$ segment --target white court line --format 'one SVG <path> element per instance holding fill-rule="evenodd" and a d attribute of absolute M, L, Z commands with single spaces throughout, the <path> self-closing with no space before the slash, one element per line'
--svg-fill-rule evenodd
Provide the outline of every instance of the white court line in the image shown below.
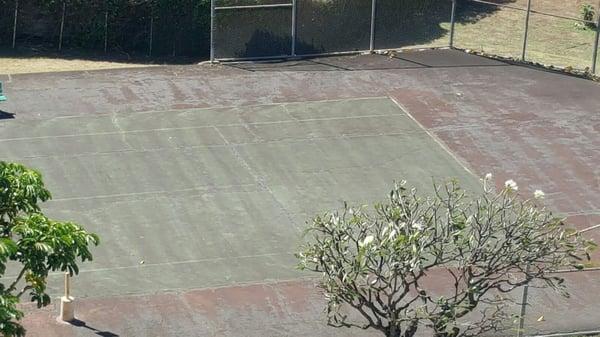
<path fill-rule="evenodd" d="M 108 198 L 128 197 L 135 196 L 147 195 L 166 194 L 172 194 L 187 192 L 201 191 L 205 191 L 224 190 L 230 188 L 241 187 L 243 188 L 256 186 L 256 184 L 241 184 L 239 185 L 234 185 L 206 186 L 185 189 L 173 190 L 165 190 L 153 191 L 139 192 L 127 193 L 115 194 L 101 195 L 82 197 L 75 197 L 61 198 L 51 199 L 47 201 L 50 202 L 71 201 L 78 200 L 90 200 Z"/>
<path fill-rule="evenodd" d="M 238 105 L 217 105 L 206 107 L 191 108 L 177 109 L 165 107 L 164 109 L 160 110 L 130 111 L 119 111 L 111 113 L 97 113 L 92 115 L 88 114 L 52 117 L 52 119 L 84 118 L 95 117 L 103 117 L 112 115 L 114 113 L 121 115 L 150 114 L 154 113 L 177 112 L 184 112 L 199 111 L 217 109 L 228 109 L 245 108 L 269 106 L 290 105 L 312 103 L 319 103 L 353 101 L 387 99 L 390 97 L 384 96 L 372 96 L 368 97 L 343 98 L 335 99 L 311 100 L 302 101 L 280 102 L 264 103 L 260 104 Z M 207 102 L 204 100 L 195 100 L 193 101 L 186 101 L 181 103 L 191 104 L 195 102 Z M 43 118 L 31 119 L 34 120 L 38 120 Z"/>
<path fill-rule="evenodd" d="M 411 115 L 408 109 L 406 108 L 393 97 L 387 97 L 394 102 L 406 115 L 410 118 L 428 135 L 446 152 L 468 173 L 475 177 L 479 177 L 469 168 L 469 166 L 454 154 L 447 146 L 444 142 L 439 139 L 436 135 L 431 132 L 420 123 L 415 117 Z"/>
<path fill-rule="evenodd" d="M 295 253 L 289 252 L 280 252 L 276 253 L 271 253 L 225 257 L 220 257 L 200 259 L 178 261 L 155 263 L 148 263 L 117 267 L 88 269 L 81 269 L 78 274 L 87 273 L 102 272 L 111 271 L 133 269 L 138 269 L 150 267 L 171 266 L 177 265 L 210 262 L 229 260 L 249 259 L 267 257 L 271 257 L 291 255 Z M 0 278 L 0 280 L 15 279 L 18 275 L 11 275 Z M 48 275 L 64 275 L 64 272 L 53 272 Z"/>
<path fill-rule="evenodd" d="M 12 157 L 16 159 L 60 158 L 76 158 L 83 157 L 104 156 L 113 154 L 134 153 L 151 153 L 163 151 L 181 151 L 199 149 L 208 149 L 221 148 L 231 146 L 226 144 L 207 145 L 195 145 L 163 147 L 140 149 L 125 149 L 108 151 L 88 152 L 73 154 L 65 154 L 31 155 L 19 157 Z M 390 137 L 422 134 L 421 130 L 386 133 L 362 134 L 344 134 L 333 136 L 325 136 L 306 138 L 292 138 L 269 140 L 262 140 L 251 142 L 231 143 L 232 146 L 265 145 L 272 144 L 296 144 L 304 142 L 308 142 L 326 140 L 353 139 L 375 137 Z"/>
<path fill-rule="evenodd" d="M 397 105 L 424 131 L 437 143 L 457 162 L 469 173 L 474 176 L 478 177 L 469 167 L 468 165 L 461 160 L 447 147 L 445 143 L 441 141 L 438 137 L 427 129 L 417 120 L 412 116 L 406 108 L 393 97 L 388 97 Z M 580 215 L 584 215 L 595 214 L 600 213 L 600 210 L 582 210 L 584 211 L 570 212 L 560 212 L 561 215 L 569 216 Z M 600 228 L 600 224 L 590 227 L 579 232 L 584 232 L 592 230 L 598 228 Z M 561 192 L 556 192 L 552 194 L 557 194 Z"/>
<path fill-rule="evenodd" d="M 556 212 L 560 215 L 566 216 L 589 215 L 596 215 L 600 214 L 600 209 L 588 209 L 590 210 L 585 210 L 570 212 Z"/>
<path fill-rule="evenodd" d="M 210 128 L 219 127 L 229 127 L 249 125 L 255 126 L 266 125 L 272 125 L 309 122 L 326 121 L 347 120 L 369 118 L 394 117 L 402 117 L 402 114 L 373 114 L 371 115 L 336 117 L 314 118 L 274 121 L 254 122 L 244 123 L 216 124 L 212 125 L 210 124 L 198 126 L 181 127 L 146 129 L 133 130 L 120 132 L 115 131 L 62 135 L 48 136 L 24 137 L 20 137 L 0 139 L 0 142 L 31 140 L 53 139 L 64 138 L 71 138 L 88 136 L 117 135 L 153 132 L 189 130 Z"/>
<path fill-rule="evenodd" d="M 584 233 L 595 229 L 600 228 L 600 224 L 596 224 L 598 225 L 591 226 L 587 228 L 580 230 L 579 233 Z"/>

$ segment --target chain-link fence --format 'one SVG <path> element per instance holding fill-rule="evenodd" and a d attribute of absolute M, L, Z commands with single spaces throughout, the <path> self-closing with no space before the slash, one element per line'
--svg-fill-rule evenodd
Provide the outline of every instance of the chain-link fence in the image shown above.
<path fill-rule="evenodd" d="M 210 0 L 0 0 L 0 47 L 16 48 L 21 47 L 45 51 L 70 49 L 97 52 L 159 56 L 184 56 L 207 57 L 209 53 L 210 11 Z"/>
<path fill-rule="evenodd" d="M 235 60 L 323 55 L 360 51 L 369 52 L 393 48 L 421 48 L 454 47 L 473 50 L 511 58 L 565 67 L 571 67 L 592 72 L 596 70 L 598 43 L 598 31 L 600 2 L 595 6 L 577 1 L 537 0 L 299 0 L 237 1 L 212 0 L 212 33 L 211 60 Z"/>
<path fill-rule="evenodd" d="M 453 46 L 540 64 L 548 66 L 570 67 L 591 72 L 596 71 L 600 19 L 598 13 L 600 1 L 596 0 L 594 4 L 583 1 L 531 0 L 496 0 L 492 1 L 474 0 L 458 0 L 457 4 Z"/>
<path fill-rule="evenodd" d="M 11 0 L 0 0 L 0 44 L 5 46 L 12 45 L 12 41 L 13 31 L 14 24 L 11 19 L 15 20 L 14 19 L 14 2 Z"/>
<path fill-rule="evenodd" d="M 588 4 L 582 0 L 280 0 L 0 0 L 0 48 L 30 47 L 54 50 L 71 49 L 112 53 L 158 56 L 190 56 L 215 60 L 230 60 L 318 55 L 403 48 L 421 48 L 454 47 L 550 65 L 595 71 L 598 57 L 598 32 L 600 0 Z"/>

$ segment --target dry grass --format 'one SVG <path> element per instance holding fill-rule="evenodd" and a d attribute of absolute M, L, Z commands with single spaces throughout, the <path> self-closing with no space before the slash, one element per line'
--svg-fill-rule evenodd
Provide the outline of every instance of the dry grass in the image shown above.
<path fill-rule="evenodd" d="M 147 64 L 125 63 L 121 62 L 73 59 L 50 58 L 40 57 L 0 57 L 0 74 L 18 74 L 27 73 L 56 72 L 86 70 L 112 69 L 117 68 L 144 67 L 150 66 Z"/>
<path fill-rule="evenodd" d="M 595 33 L 594 31 L 577 28 L 574 21 L 537 14 L 532 14 L 530 18 L 526 59 L 536 62 L 561 66 L 570 66 L 582 69 L 591 66 Z M 492 15 L 474 23 L 459 24 L 456 28 L 457 46 L 462 48 L 473 49 L 503 56 L 520 57 L 523 43 L 525 12 L 505 8 L 498 11 Z M 538 0 L 533 8 L 537 10 L 562 15 L 578 17 L 580 1 L 550 0 L 542 1 Z M 514 4 L 521 7 L 526 7 L 525 1 L 521 0 Z"/>
<path fill-rule="evenodd" d="M 531 14 L 526 57 L 528 61 L 565 67 L 570 66 L 580 69 L 591 68 L 595 31 L 589 29 L 585 30 L 577 28 L 574 21 L 535 14 Z M 455 37 L 455 46 L 459 48 L 476 50 L 501 56 L 520 58 L 523 44 L 524 27 L 526 12 L 512 9 L 503 8 L 489 15 L 470 22 L 460 21 L 456 24 Z M 579 17 L 581 3 L 594 1 L 570 0 L 533 0 L 531 7 L 535 10 L 564 16 Z M 526 8 L 527 0 L 516 0 L 509 5 Z M 447 36 L 431 41 L 430 45 L 438 45 L 448 41 Z M 443 22 L 441 27 L 449 31 L 450 22 Z"/>

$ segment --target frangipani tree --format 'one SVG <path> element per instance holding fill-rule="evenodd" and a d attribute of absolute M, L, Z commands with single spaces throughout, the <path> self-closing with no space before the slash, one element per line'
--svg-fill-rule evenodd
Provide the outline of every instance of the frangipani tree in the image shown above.
<path fill-rule="evenodd" d="M 535 281 L 556 289 L 566 294 L 562 279 L 551 272 L 566 266 L 583 268 L 582 261 L 595 244 L 585 240 L 575 231 L 568 229 L 561 220 L 539 204 L 544 192 L 536 191 L 536 199 L 523 199 L 517 194 L 518 187 L 514 181 L 507 181 L 504 189 L 497 192 L 490 186 L 491 173 L 483 179 L 483 193 L 477 197 L 470 197 L 454 180 L 440 185 L 434 183 L 434 194 L 425 198 L 413 188 L 407 188 L 404 181 L 394 186 L 387 202 L 376 205 L 371 213 L 364 207 L 353 208 L 345 205 L 342 212 L 327 213 L 313 219 L 308 228 L 306 241 L 298 255 L 301 269 L 322 273 L 321 285 L 327 300 L 327 311 L 330 324 L 337 326 L 357 326 L 376 329 L 391 337 L 412 336 L 422 327 L 430 328 L 436 336 L 455 336 L 476 335 L 486 331 L 502 329 L 509 313 L 505 310 L 508 299 L 505 294 Z M 364 319 L 365 325 L 351 320 L 340 310 L 341 306 L 354 308 Z"/>
<path fill-rule="evenodd" d="M 86 232 L 81 226 L 71 222 L 61 222 L 48 219 L 41 211 L 39 203 L 51 199 L 51 194 L 45 187 L 40 173 L 19 164 L 0 161 L 0 276 L 4 276 L 8 262 L 17 267 L 15 278 L 0 284 L 0 335 L 7 337 L 24 336 L 25 330 L 18 322 L 24 315 L 17 307 L 23 295 L 28 294 L 32 302 L 36 302 L 38 307 L 47 306 L 50 302 L 50 297 L 46 292 L 47 277 L 51 271 L 65 271 L 72 275 L 79 273 L 78 260 L 85 261 L 93 259 L 89 247 L 100 242 L 96 234 Z"/>

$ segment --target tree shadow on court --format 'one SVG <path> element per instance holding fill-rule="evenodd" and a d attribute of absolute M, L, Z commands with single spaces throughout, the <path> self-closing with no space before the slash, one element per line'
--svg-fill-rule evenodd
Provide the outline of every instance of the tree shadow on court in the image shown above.
<path fill-rule="evenodd" d="M 102 331 L 90 326 L 85 322 L 77 319 L 74 320 L 69 323 L 79 328 L 83 328 L 87 329 L 91 331 L 95 334 L 102 337 L 119 337 L 120 335 L 113 333 L 109 331 Z"/>
<path fill-rule="evenodd" d="M 480 20 L 492 15 L 501 9 L 498 7 L 490 4 L 473 2 L 468 0 L 457 0 L 456 17 L 456 23 L 475 23 Z M 509 5 L 516 2 L 518 0 L 485 0 L 489 3 L 492 3 L 500 5 Z"/>
<path fill-rule="evenodd" d="M 299 0 L 297 11 L 297 54 L 311 54 L 340 51 L 364 50 L 369 49 L 371 8 L 371 0 Z M 378 0 L 376 10 L 375 49 L 398 48 L 416 46 L 443 46 L 448 44 L 451 8 L 451 0 Z M 291 54 L 291 17 L 289 8 L 273 8 L 248 11 L 235 11 L 219 12 L 217 16 L 215 42 L 218 57 L 258 57 Z M 200 44 L 193 49 L 203 51 L 195 57 L 165 55 L 158 57 L 148 57 L 146 48 L 137 52 L 128 49 L 129 44 L 122 41 L 117 45 L 123 47 L 114 51 L 113 41 L 109 39 L 109 52 L 105 53 L 93 48 L 75 47 L 66 40 L 62 51 L 57 51 L 55 31 L 47 27 L 43 32 L 53 35 L 42 38 L 18 40 L 16 49 L 11 49 L 7 43 L 10 39 L 8 34 L 0 51 L 0 56 L 19 57 L 47 57 L 61 59 L 76 59 L 151 64 L 191 64 L 205 59 L 209 49 L 208 39 L 177 41 L 182 45 L 191 43 Z M 458 0 L 456 22 L 461 23 L 474 23 L 498 11 L 498 7 L 465 0 Z M 197 12 L 203 36 L 209 31 L 209 11 Z M 167 36 L 157 27 L 154 38 L 155 43 L 173 41 L 172 35 Z M 12 28 L 11 14 L 0 19 L 0 27 Z M 513 3 L 517 0 L 487 0 L 499 4 Z M 20 24 L 27 26 L 26 15 Z M 142 28 L 127 26 L 129 30 L 138 30 Z M 47 21 L 37 21 L 37 26 Z M 54 20 L 51 28 L 56 26 Z"/>
<path fill-rule="evenodd" d="M 449 39 L 451 23 L 452 1 L 428 0 L 417 1 L 413 0 L 377 0 L 374 49 L 386 49 L 405 48 L 414 46 L 429 47 L 440 47 L 449 45 Z M 455 23 L 474 23 L 499 11 L 500 7 L 478 3 L 467 0 L 457 0 Z M 490 0 L 497 4 L 505 4 L 514 2 L 517 0 Z"/>
<path fill-rule="evenodd" d="M 0 110 L 0 120 L 10 119 L 14 119 L 15 118 L 15 114 L 14 113 L 10 113 L 2 110 Z"/>
<path fill-rule="evenodd" d="M 335 0 L 327 2 L 306 0 L 298 2 L 298 21 L 296 50 L 298 55 L 316 54 L 330 52 L 368 50 L 370 44 L 371 2 L 362 0 Z M 374 49 L 385 49 L 415 46 L 448 46 L 452 6 L 452 1 L 428 0 L 377 0 Z M 258 57 L 284 55 L 290 55 L 291 37 L 286 30 L 288 23 L 264 18 L 265 13 L 249 17 L 228 17 L 239 25 L 227 25 L 226 38 L 219 41 L 221 53 L 230 57 Z M 464 0 L 457 0 L 456 23 L 474 23 L 497 12 L 500 7 Z M 498 4 L 512 3 L 517 0 L 491 0 Z"/>
<path fill-rule="evenodd" d="M 291 36 L 279 36 L 267 31 L 261 30 L 256 30 L 252 35 L 249 41 L 245 45 L 245 49 L 237 53 L 237 57 L 259 57 L 281 55 L 291 55 Z M 308 44 L 301 42 L 297 42 L 296 49 L 304 51 L 305 54 L 314 54 L 323 52 L 322 49 L 318 49 Z"/>
<path fill-rule="evenodd" d="M 405 52 L 386 54 L 371 54 L 358 57 L 334 56 L 321 56 L 290 60 L 279 59 L 237 63 L 225 63 L 226 66 L 250 72 L 291 72 L 300 71 L 321 72 L 377 70 L 395 70 L 449 68 L 503 67 L 510 65 L 507 63 L 451 50 L 437 50 L 433 51 L 413 52 Z"/>

